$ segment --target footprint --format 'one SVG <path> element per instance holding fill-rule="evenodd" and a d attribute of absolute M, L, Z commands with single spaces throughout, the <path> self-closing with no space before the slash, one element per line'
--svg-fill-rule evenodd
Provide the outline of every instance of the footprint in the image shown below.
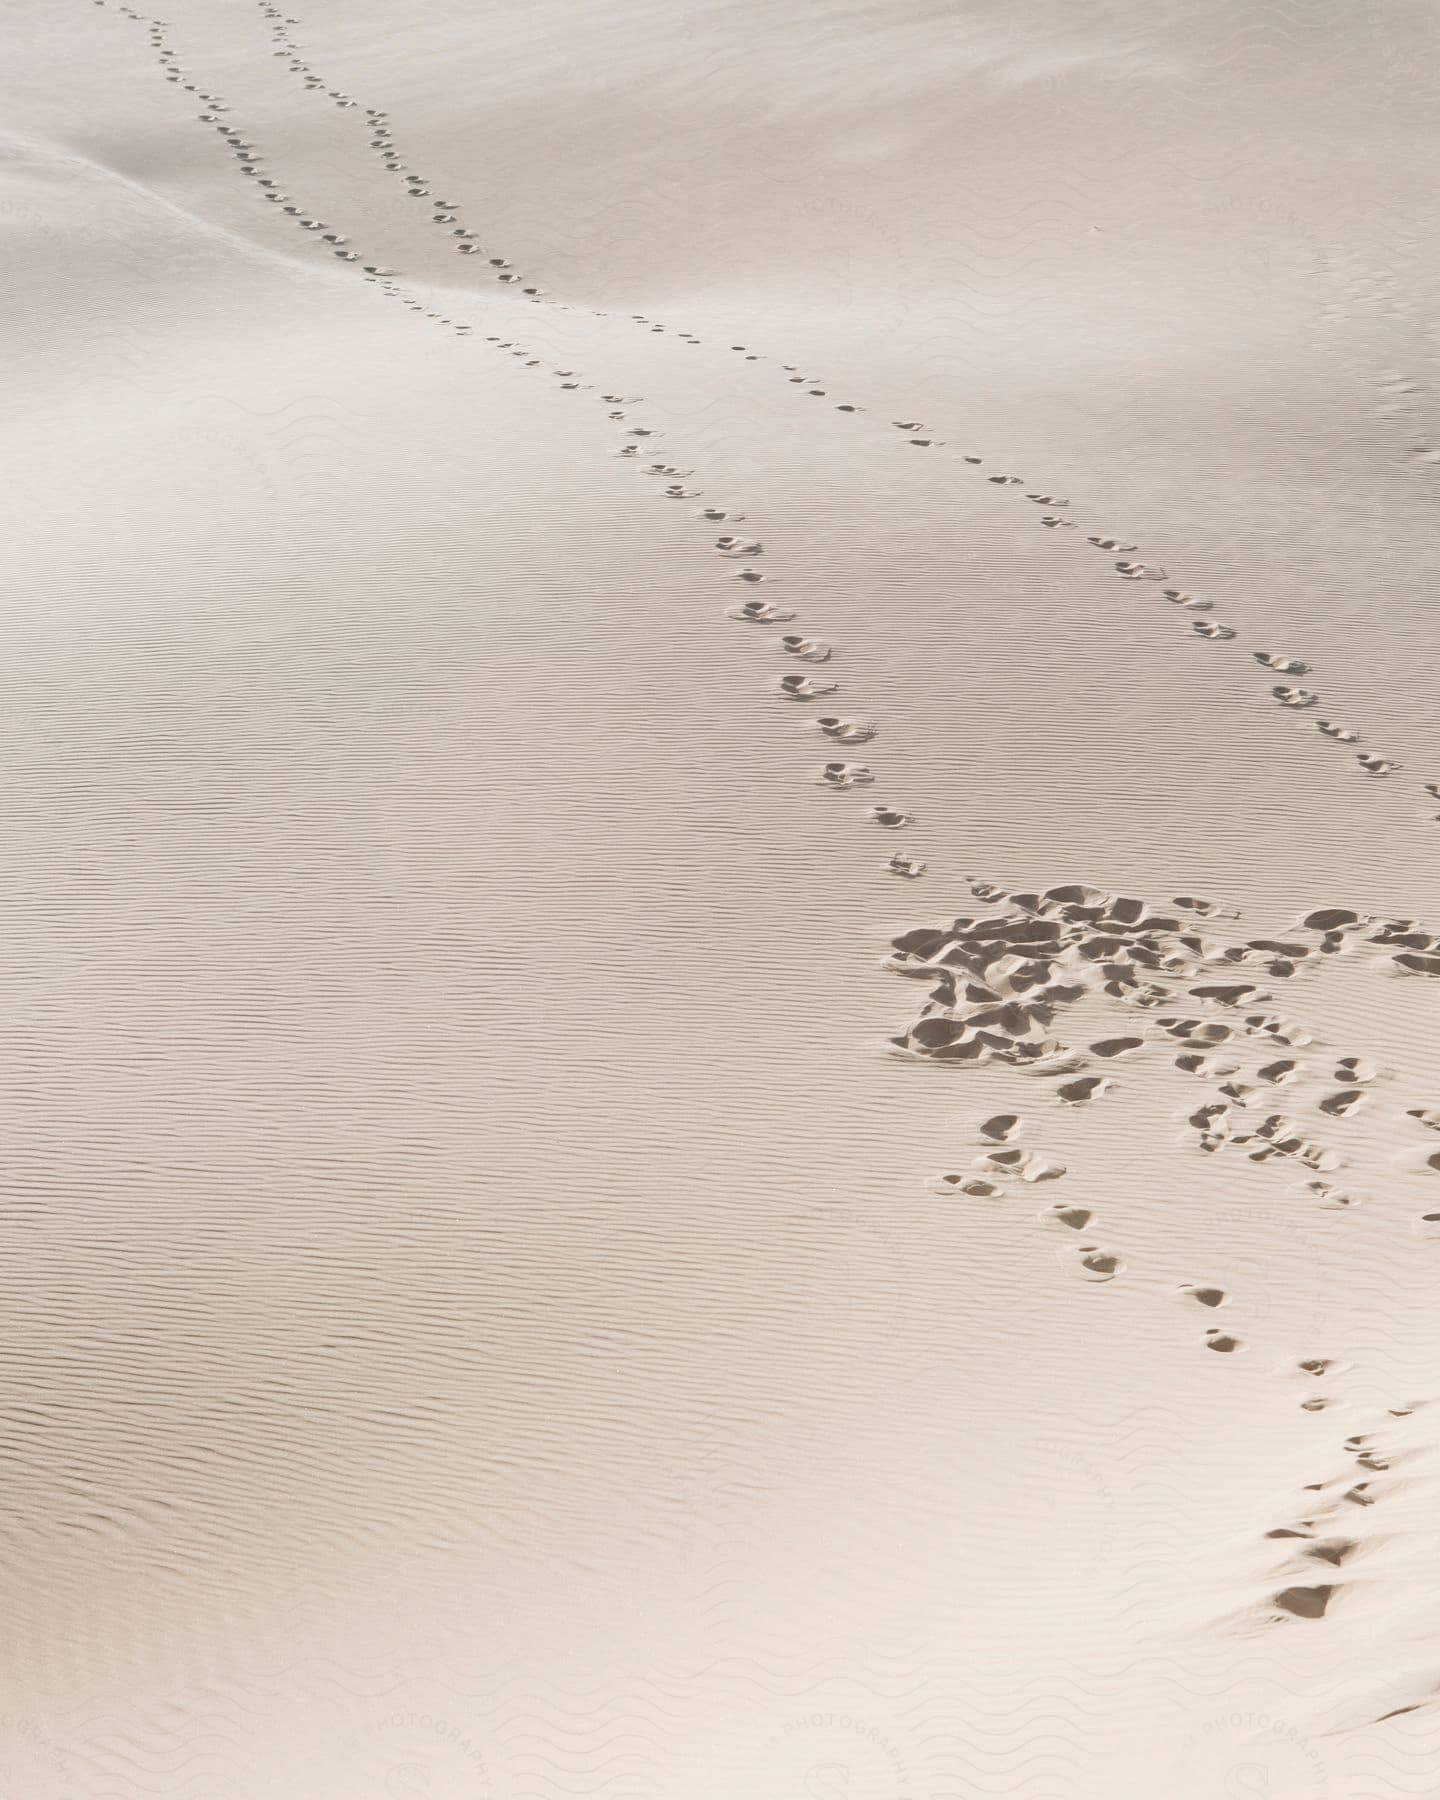
<path fill-rule="evenodd" d="M 1369 753 L 1359 753 L 1356 759 L 1363 771 L 1368 775 L 1374 777 L 1386 776 L 1402 767 L 1399 762 Z"/>
<path fill-rule="evenodd" d="M 826 736 L 837 742 L 848 746 L 861 744 L 870 741 L 877 735 L 878 727 L 868 722 L 844 719 L 831 715 L 816 718 L 814 723 Z"/>
<path fill-rule="evenodd" d="M 1116 1084 L 1108 1078 L 1097 1076 L 1086 1076 L 1058 1085 L 1057 1092 L 1062 1101 L 1071 1105 L 1083 1105 L 1098 1097 Z"/>
<path fill-rule="evenodd" d="M 987 478 L 992 483 L 998 485 L 1023 485 L 1022 478 L 1006 475 L 993 475 Z"/>
<path fill-rule="evenodd" d="M 762 572 L 747 569 L 739 572 L 735 578 L 753 586 L 768 579 Z"/>
<path fill-rule="evenodd" d="M 1052 1223 L 1064 1228 L 1077 1231 L 1085 1229 L 1094 1219 L 1095 1215 L 1092 1210 L 1079 1206 L 1057 1203 L 1039 1215 L 1040 1221 Z"/>
<path fill-rule="evenodd" d="M 1440 1131 L 1440 1110 L 1428 1108 L 1407 1109 L 1407 1116 L 1415 1119 L 1430 1130 Z"/>
<path fill-rule="evenodd" d="M 1012 1113 L 1002 1113 L 990 1117 L 981 1123 L 978 1129 L 981 1136 L 993 1142 L 1002 1143 L 1009 1141 L 1017 1132 L 1021 1124 L 1020 1116 Z"/>
<path fill-rule="evenodd" d="M 1106 551 L 1115 552 L 1126 554 L 1135 552 L 1139 547 L 1135 544 L 1123 542 L 1117 538 L 1094 536 L 1088 536 L 1087 541 L 1094 546 Z"/>
<path fill-rule="evenodd" d="M 1052 1160 L 1042 1154 L 1017 1148 L 1004 1148 L 986 1152 L 976 1160 L 976 1166 L 999 1177 L 1016 1176 L 1030 1183 L 1060 1179 L 1066 1174 L 1066 1165 Z"/>
<path fill-rule="evenodd" d="M 989 1199 L 1003 1197 L 1003 1190 L 993 1183 L 958 1173 L 947 1173 L 937 1178 L 936 1185 L 949 1190 L 957 1190 L 970 1196 Z"/>
<path fill-rule="evenodd" d="M 870 816 L 873 821 L 886 828 L 898 828 L 906 826 L 913 822 L 913 814 L 901 810 L 882 806 L 875 806 L 870 809 Z"/>
<path fill-rule="evenodd" d="M 1187 1283 L 1180 1286 L 1179 1293 L 1208 1308 L 1216 1308 L 1227 1303 L 1228 1297 L 1222 1288 L 1212 1285 Z"/>
<path fill-rule="evenodd" d="M 1263 652 L 1252 652 L 1254 659 L 1263 666 L 1283 673 L 1302 674 L 1310 672 L 1311 665 L 1299 659 Z"/>
<path fill-rule="evenodd" d="M 1258 1078 L 1274 1085 L 1283 1084 L 1294 1079 L 1299 1069 L 1299 1064 L 1294 1060 L 1282 1059 L 1263 1066 L 1256 1071 Z"/>
<path fill-rule="evenodd" d="M 1203 599 L 1183 590 L 1165 589 L 1162 596 L 1173 604 L 1195 611 L 1210 611 L 1214 603 L 1207 599 Z"/>
<path fill-rule="evenodd" d="M 1193 621 L 1191 629 L 1193 633 L 1211 640 L 1224 641 L 1233 639 L 1237 634 L 1233 628 L 1215 621 Z"/>
<path fill-rule="evenodd" d="M 1311 1195 L 1328 1208 L 1334 1210 L 1347 1210 L 1355 1208 L 1362 1203 L 1360 1196 L 1324 1181 L 1314 1180 L 1304 1183 L 1301 1191 Z"/>
<path fill-rule="evenodd" d="M 786 653 L 813 664 L 821 664 L 829 660 L 832 654 L 832 647 L 824 642 L 790 634 L 780 640 L 781 647 Z"/>
<path fill-rule="evenodd" d="M 750 600 L 725 610 L 727 617 L 758 623 L 784 622 L 796 618 L 794 611 L 759 600 Z"/>
<path fill-rule="evenodd" d="M 1217 1328 L 1213 1328 L 1206 1333 L 1206 1346 L 1217 1353 L 1228 1354 L 1244 1350 L 1243 1342 L 1236 1337 Z"/>
<path fill-rule="evenodd" d="M 793 674 L 778 678 L 779 691 L 783 697 L 802 700 L 825 696 L 838 690 L 838 684 Z"/>
<path fill-rule="evenodd" d="M 1334 1583 L 1314 1586 L 1298 1586 L 1287 1588 L 1273 1596 L 1273 1603 L 1286 1613 L 1299 1618 L 1314 1619 L 1323 1617 L 1336 1589 Z"/>
<path fill-rule="evenodd" d="M 1273 697 L 1281 704 L 1287 707 L 1297 709 L 1306 708 L 1316 703 L 1320 697 L 1317 692 L 1303 688 L 1285 685 L 1276 685 L 1270 690 Z"/>
<path fill-rule="evenodd" d="M 678 484 L 672 484 L 663 490 L 664 497 L 676 499 L 686 499 L 700 496 L 701 490 L 695 488 L 688 488 Z"/>
<path fill-rule="evenodd" d="M 745 516 L 743 512 L 733 511 L 712 507 L 698 510 L 696 516 L 710 522 L 742 522 Z"/>
<path fill-rule="evenodd" d="M 913 422 L 891 421 L 895 428 L 903 432 L 910 433 L 921 431 L 925 428 L 920 422 Z"/>
<path fill-rule="evenodd" d="M 1183 1072 L 1207 1078 L 1231 1075 L 1237 1073 L 1241 1065 L 1232 1057 L 1225 1055 L 1186 1053 L 1175 1057 L 1175 1066 Z M 1234 1098 L 1239 1098 L 1240 1094 L 1234 1084 L 1228 1084 L 1221 1090 Z"/>
<path fill-rule="evenodd" d="M 1359 742 L 1359 733 L 1348 727 L 1335 722 L 1322 720 L 1317 722 L 1317 729 L 1323 734 L 1345 743 Z"/>
<path fill-rule="evenodd" d="M 846 789 L 856 786 L 870 784 L 874 779 L 873 773 L 866 765 L 835 762 L 823 766 L 821 777 L 822 784 L 838 789 Z"/>
<path fill-rule="evenodd" d="M 1345 1117 L 1356 1111 L 1364 1102 L 1366 1097 L 1361 1089 L 1347 1089 L 1328 1096 L 1319 1102 L 1319 1110 L 1332 1117 Z"/>
<path fill-rule="evenodd" d="M 1079 1270 L 1084 1278 L 1096 1282 L 1109 1281 L 1124 1271 L 1125 1265 L 1117 1254 L 1093 1246 L 1083 1246 L 1074 1254 L 1078 1262 Z"/>
<path fill-rule="evenodd" d="M 715 548 L 723 554 L 739 557 L 757 556 L 761 554 L 763 546 L 758 540 L 743 540 L 733 535 L 727 534 L 716 539 Z M 690 471 L 662 468 L 655 471 L 661 473 L 688 474 Z"/>
<path fill-rule="evenodd" d="M 1315 1539 L 1307 1545 L 1302 1554 L 1338 1567 L 1359 1547 L 1357 1541 L 1343 1538 Z"/>
<path fill-rule="evenodd" d="M 1153 565 L 1122 560 L 1116 562 L 1115 567 L 1122 577 L 1129 580 L 1149 579 L 1154 580 L 1163 580 L 1167 574 L 1164 569 Z"/>
<path fill-rule="evenodd" d="M 906 857 L 896 852 L 884 866 L 887 871 L 902 877 L 911 879 L 921 877 L 926 871 L 926 863 Z"/>
<path fill-rule="evenodd" d="M 1107 1059 L 1113 1059 L 1134 1053 L 1145 1047 L 1146 1039 L 1139 1037 L 1126 1036 L 1096 1041 L 1089 1046 L 1093 1053 Z"/>

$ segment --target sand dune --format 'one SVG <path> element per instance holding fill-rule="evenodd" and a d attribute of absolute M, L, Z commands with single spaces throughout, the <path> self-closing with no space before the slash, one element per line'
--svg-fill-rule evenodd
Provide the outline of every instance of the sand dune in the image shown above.
<path fill-rule="evenodd" d="M 6 781 L 6 1643 L 0 1770 L 17 1796 L 733 1796 L 1419 1796 L 1440 1752 L 1433 1548 L 1440 1232 L 1440 747 L 1432 714 L 1437 445 L 1428 11 L 1327 19 L 1233 6 L 637 7 L 141 7 L 91 0 L 15 16 L 0 212 L 10 243 Z"/>

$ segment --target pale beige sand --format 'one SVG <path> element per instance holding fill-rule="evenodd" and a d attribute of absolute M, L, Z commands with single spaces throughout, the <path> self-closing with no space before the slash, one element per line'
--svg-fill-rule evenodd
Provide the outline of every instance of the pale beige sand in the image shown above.
<path fill-rule="evenodd" d="M 4 1119 L 5 1615 L 0 1788 L 17 1796 L 797 1800 L 1428 1795 L 1440 1746 L 1440 1623 L 1433 1594 L 1440 1139 L 1415 1112 L 1440 1107 L 1435 673 L 1434 10 L 1319 15 L 1230 5 L 440 7 L 189 5 L 163 17 L 91 3 L 13 9 L 0 209 L 7 245 Z M 964 916 L 1068 931 L 1041 968 L 993 962 L 963 933 L 891 940 Z M 1113 894 L 1153 902 L 1150 948 L 1087 953 Z M 1078 883 L 1098 889 L 1095 917 L 1010 897 Z M 1297 921 L 1325 907 L 1361 916 L 1329 942 Z M 826 762 L 873 768 L 875 782 L 827 792 Z M 770 625 L 727 617 L 750 601 L 799 615 Z M 1099 1074 L 1115 1087 L 1071 1106 L 1060 1088 Z M 839 687 L 796 704 L 781 675 Z"/>

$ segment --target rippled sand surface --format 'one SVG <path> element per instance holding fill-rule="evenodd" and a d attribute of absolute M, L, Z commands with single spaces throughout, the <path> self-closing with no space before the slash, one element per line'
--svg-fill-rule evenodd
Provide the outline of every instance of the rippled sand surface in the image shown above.
<path fill-rule="evenodd" d="M 1433 1592 L 1440 1385 L 1440 765 L 1433 614 L 1440 484 L 1434 12 L 1068 3 L 400 6 L 184 1 L 161 19 L 113 0 L 15 0 L 0 142 L 8 346 L 3 682 L 4 1631 L 0 1793 L 30 1800 L 676 1800 L 1406 1799 L 1431 1793 L 1440 1745 L 1440 1618 Z"/>

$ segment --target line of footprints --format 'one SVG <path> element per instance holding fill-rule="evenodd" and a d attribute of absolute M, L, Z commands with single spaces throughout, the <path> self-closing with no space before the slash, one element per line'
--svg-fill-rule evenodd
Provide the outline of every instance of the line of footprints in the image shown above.
<path fill-rule="evenodd" d="M 447 235 L 457 254 L 485 257 L 496 282 L 520 294 L 530 303 L 607 318 L 602 308 L 574 307 L 546 296 L 546 290 L 517 272 L 506 257 L 486 249 L 453 200 L 436 197 L 431 182 L 408 163 L 395 141 L 388 111 L 362 106 L 348 91 L 332 84 L 304 56 L 289 33 L 299 21 L 268 0 L 257 0 L 258 11 L 268 24 L 273 51 L 307 92 L 343 111 L 360 110 L 369 132 L 368 147 L 385 170 L 401 181 L 410 196 L 430 209 L 429 224 Z M 220 97 L 187 80 L 160 21 L 111 0 L 93 2 L 149 27 L 150 43 L 167 79 L 198 95 L 208 109 L 198 118 L 216 128 L 238 160 L 240 172 L 307 232 L 408 309 L 465 337 L 475 328 L 407 293 L 378 258 L 367 263 L 346 237 L 293 201 L 266 167 L 255 144 L 222 117 L 229 110 Z M 1089 535 L 1087 542 L 1115 559 L 1115 572 L 1125 581 L 1154 583 L 1161 599 L 1193 615 L 1209 613 L 1213 603 L 1178 586 L 1171 586 L 1164 567 L 1138 559 L 1138 546 L 1114 535 Z M 1384 779 L 1398 772 L 1402 765 L 1394 758 L 1361 746 L 1361 733 L 1340 719 L 1315 717 L 1316 731 L 1350 750 L 1362 778 Z M 1040 524 L 1052 530 L 1076 530 L 1066 498 L 1032 488 L 1021 476 L 991 473 L 983 478 L 999 489 L 1015 489 L 1041 509 Z M 1274 704 L 1291 711 L 1307 713 L 1321 704 L 1319 692 L 1298 682 L 1271 682 L 1268 695 Z M 1251 649 L 1253 659 L 1270 673 L 1303 676 L 1312 672 L 1303 658 L 1266 649 Z M 1240 636 L 1235 626 L 1200 615 L 1190 621 L 1196 639 L 1234 644 Z M 890 421 L 914 447 L 926 450 L 948 446 L 917 418 Z M 780 363 L 788 381 L 818 399 L 832 399 L 827 385 L 795 364 Z M 697 348 L 704 340 L 641 314 L 631 314 L 632 323 Z M 744 344 L 730 344 L 730 351 L 755 364 L 775 361 Z M 831 401 L 835 412 L 859 416 L 867 410 L 851 401 Z M 921 871 L 902 855 L 894 860 L 895 872 L 906 875 Z M 1440 800 L 1440 781 L 1425 781 L 1422 788 L 1429 801 Z M 817 647 L 805 639 L 788 653 L 807 658 Z M 837 765 L 831 785 L 851 785 L 843 765 Z M 965 466 L 983 469 L 984 458 L 967 454 L 960 458 Z"/>
<path fill-rule="evenodd" d="M 1286 1052 L 1310 1042 L 1309 1035 L 1264 1009 L 1269 996 L 1250 973 L 1287 980 L 1323 957 L 1371 945 L 1404 974 L 1440 975 L 1440 939 L 1410 921 L 1379 921 L 1333 908 L 1305 917 L 1295 937 L 1227 945 L 1206 939 L 1196 922 L 1220 914 L 1212 903 L 1181 896 L 1168 911 L 1078 886 L 1027 896 L 976 881 L 976 898 L 1008 907 L 998 918 L 963 919 L 897 937 L 890 967 L 935 983 L 920 1016 L 894 1043 L 905 1054 L 964 1062 L 1005 1061 L 1053 1081 L 1061 1105 L 1085 1106 L 1118 1085 L 1107 1070 L 1169 1042 L 1177 1070 L 1218 1084 L 1215 1099 L 1187 1112 L 1187 1124 L 1202 1151 L 1239 1147 L 1254 1160 L 1294 1167 L 1308 1192 L 1329 1204 L 1348 1207 L 1358 1198 L 1321 1179 L 1344 1161 L 1340 1151 L 1313 1141 L 1288 1114 L 1263 1111 L 1265 1093 L 1301 1079 L 1303 1066 Z M 392 299 L 463 336 L 475 327 L 410 295 L 379 259 L 366 263 L 347 237 L 286 194 L 220 96 L 189 80 L 159 20 L 108 0 L 93 2 L 145 26 L 165 79 L 194 94 L 245 178 L 303 231 Z M 1378 1498 L 1372 1476 L 1389 1467 L 1389 1456 L 1368 1433 L 1346 1441 L 1346 1455 L 1360 1468 L 1305 1489 L 1327 1497 L 1269 1536 L 1294 1542 L 1299 1559 L 1339 1567 L 1356 1544 L 1335 1522 L 1342 1508 L 1369 1506 Z M 986 1118 L 972 1169 L 939 1177 L 940 1188 L 983 1200 L 1066 1176 L 1063 1160 L 1027 1145 L 1019 1112 Z M 385 112 L 366 108 L 371 150 L 467 256 L 486 255 L 498 282 L 533 304 L 559 305 L 481 245 L 453 202 L 433 198 L 429 184 L 400 157 Z M 1191 631 L 1198 639 L 1233 643 L 1237 630 L 1207 616 L 1211 603 L 1169 583 L 1164 569 L 1138 560 L 1138 547 L 1115 537 L 1092 536 L 1122 580 L 1153 583 L 1162 600 L 1192 615 Z M 777 676 L 776 695 L 795 702 L 829 700 L 839 689 L 829 672 L 834 647 L 797 630 L 779 634 L 776 650 L 798 667 Z M 1125 1273 L 1123 1257 L 1095 1237 L 1092 1209 L 1061 1200 L 1041 1215 L 1049 1227 L 1080 1238 L 1066 1258 L 1084 1280 L 1105 1284 Z M 1049 1030 L 1064 1009 L 1097 992 L 1154 1016 L 1076 1050 Z M 638 462 L 668 500 L 701 498 L 688 468 L 646 457 L 660 432 L 630 424 L 616 455 Z M 1316 1103 L 1321 1116 L 1340 1121 L 1359 1109 L 1378 1070 L 1358 1056 L 1331 1058 L 1333 1088 Z M 261 0 L 276 48 L 305 88 L 347 111 L 360 104 L 306 63 L 288 34 L 297 21 Z M 556 377 L 563 389 L 594 394 L 615 421 L 627 421 L 638 397 L 607 393 L 497 333 L 484 342 Z M 746 588 L 763 583 L 761 540 L 726 529 L 717 531 L 712 546 Z M 1323 1617 L 1337 1583 L 1299 1579 L 1274 1594 L 1275 1616 Z M 858 749 L 878 734 L 873 721 L 826 710 L 812 725 L 838 752 Z M 989 474 L 991 485 L 1022 490 L 1048 530 L 1076 529 L 1056 495 L 1028 490 L 1019 476 Z M 837 755 L 821 764 L 819 784 L 839 793 L 873 786 L 872 768 Z M 725 609 L 738 622 L 768 627 L 796 624 L 794 611 L 755 595 Z M 1320 703 L 1316 691 L 1288 680 L 1270 684 L 1271 700 L 1290 711 L 1307 711 Z M 1176 1289 L 1183 1302 L 1213 1311 L 1229 1303 L 1219 1286 L 1197 1281 Z M 1295 656 L 1253 649 L 1254 660 L 1275 676 L 1306 676 L 1309 666 Z M 899 805 L 875 804 L 867 816 L 884 830 L 907 827 L 914 817 Z M 1216 1324 L 1203 1333 L 1207 1349 L 1226 1356 L 1246 1347 L 1235 1333 Z M 1357 750 L 1357 767 L 1368 777 L 1388 777 L 1400 767 L 1393 759 Z M 1402 1149 L 1398 1165 L 1440 1173 L 1440 1151 Z M 920 450 L 944 446 L 919 421 L 891 422 Z M 708 528 L 740 525 L 743 514 L 707 505 L 696 515 Z M 823 400 L 827 387 L 792 364 L 780 365 L 792 384 Z M 1320 719 L 1317 730 L 1340 744 L 1358 744 L 1360 734 L 1337 720 Z M 924 863 L 899 852 L 884 866 L 907 879 L 924 874 Z M 1426 1131 L 1440 1131 L 1440 1109 L 1415 1107 L 1405 1115 Z M 1317 1358 L 1298 1365 L 1307 1378 L 1327 1375 L 1335 1363 Z M 1179 998 L 1199 1005 L 1192 1017 L 1163 1011 Z M 1253 1067 L 1234 1053 L 1257 1045 L 1266 1059 Z M 772 360 L 737 343 L 729 348 L 752 363 Z M 631 320 L 659 334 L 670 328 L 638 313 Z M 1321 1412 L 1332 1402 L 1314 1394 L 1301 1405 Z M 1253 1107 L 1255 1123 L 1236 1126 L 1233 1117 Z M 866 409 L 840 400 L 834 410 L 857 415 Z M 1422 1221 L 1440 1227 L 1440 1210 Z"/>

